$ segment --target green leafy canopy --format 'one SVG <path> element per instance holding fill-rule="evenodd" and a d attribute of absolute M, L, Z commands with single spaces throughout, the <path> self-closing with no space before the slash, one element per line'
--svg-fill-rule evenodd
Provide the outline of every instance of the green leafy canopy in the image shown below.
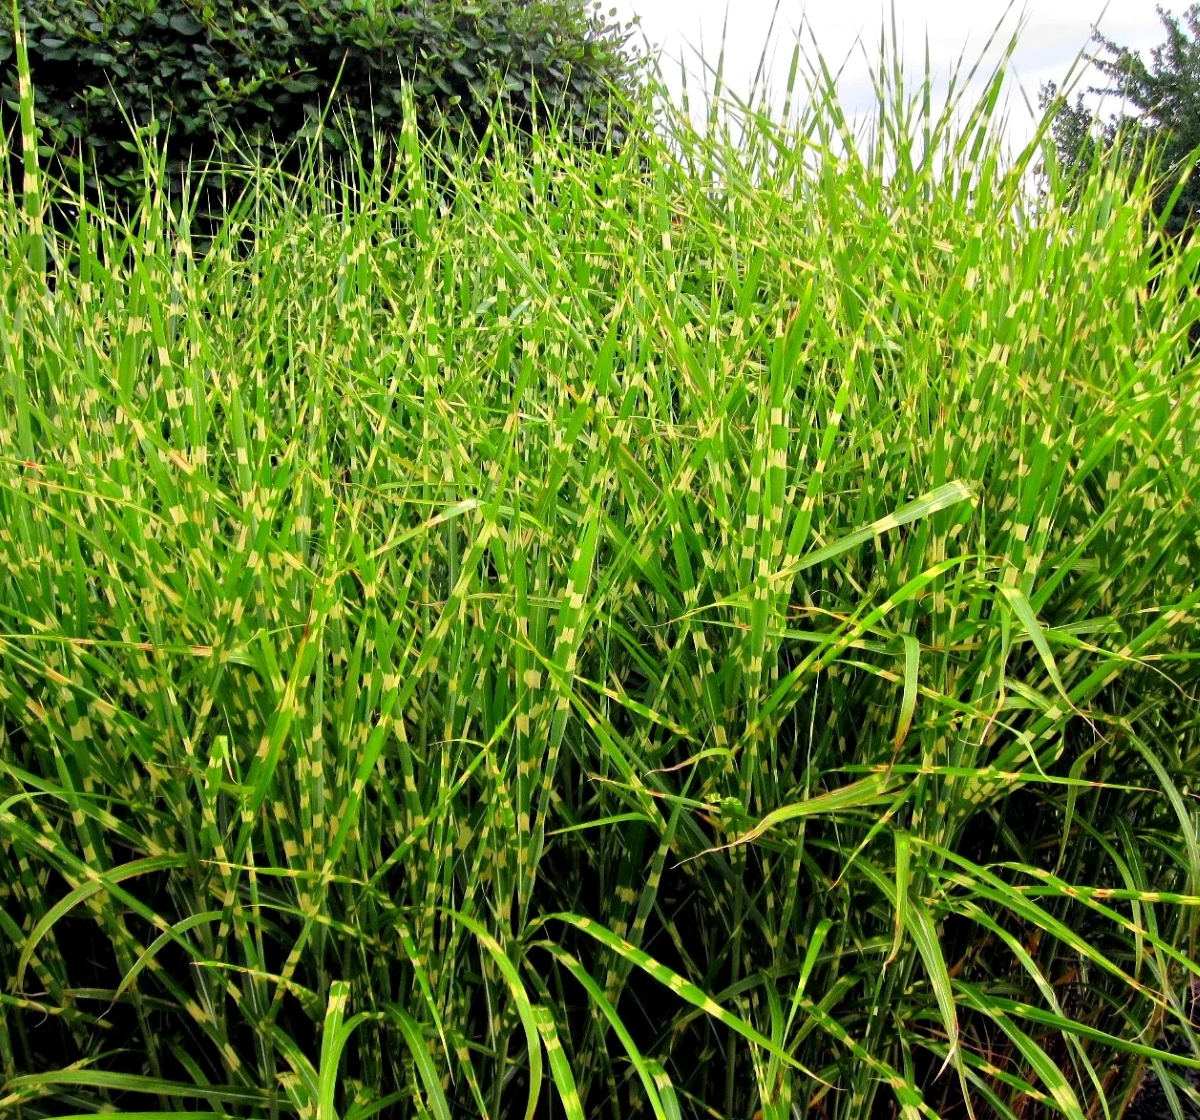
<path fill-rule="evenodd" d="M 203 159 L 235 148 L 269 164 L 299 138 L 314 136 L 320 124 L 329 150 L 397 138 L 405 93 L 411 95 L 423 133 L 445 122 L 459 135 L 479 132 L 501 104 L 517 126 L 526 127 L 537 113 L 558 116 L 565 133 L 584 143 L 621 131 L 624 101 L 638 84 L 638 64 L 628 49 L 630 31 L 578 0 L 318 0 L 293 0 L 259 5 L 220 0 L 22 0 L 43 145 L 67 163 L 114 184 L 140 188 L 143 162 L 129 125 L 166 137 L 170 160 Z M 11 7 L 6 3 L 0 11 L 0 94 L 13 106 L 17 102 Z"/>

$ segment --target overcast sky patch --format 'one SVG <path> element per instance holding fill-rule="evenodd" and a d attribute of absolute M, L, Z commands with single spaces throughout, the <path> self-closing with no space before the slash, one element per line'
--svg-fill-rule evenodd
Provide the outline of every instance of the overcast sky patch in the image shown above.
<path fill-rule="evenodd" d="M 1089 39 L 1095 23 L 1113 41 L 1146 52 L 1166 38 L 1152 0 L 1110 0 L 1106 8 L 1093 0 L 1032 0 L 1024 7 L 1010 6 L 1003 0 L 896 0 L 895 15 L 906 63 L 915 79 L 923 68 L 927 35 L 932 69 L 939 89 L 964 51 L 967 65 L 974 61 L 999 23 L 1004 27 L 1000 39 L 1005 43 L 1024 17 L 1024 29 L 1014 56 L 1012 76 L 1033 104 L 1043 83 L 1062 80 Z M 695 51 L 703 46 L 704 56 L 714 65 L 724 32 L 726 78 L 733 90 L 747 92 L 766 43 L 777 0 L 604 0 L 615 5 L 622 21 L 641 16 L 640 32 L 661 49 L 667 77 L 676 88 L 680 57 L 693 75 L 701 71 Z M 832 67 L 842 66 L 842 98 L 848 113 L 868 112 L 872 99 L 868 67 L 878 54 L 880 30 L 891 23 L 891 5 L 875 0 L 823 0 L 817 3 L 786 2 L 779 5 L 770 68 L 771 89 L 783 88 L 797 30 L 806 23 L 826 60 Z M 1018 141 L 1033 127 L 1017 85 L 1009 88 L 1010 131 Z"/>

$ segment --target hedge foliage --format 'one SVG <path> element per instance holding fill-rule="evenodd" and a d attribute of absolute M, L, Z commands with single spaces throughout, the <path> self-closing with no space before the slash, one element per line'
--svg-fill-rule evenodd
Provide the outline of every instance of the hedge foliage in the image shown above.
<path fill-rule="evenodd" d="M 297 137 L 313 134 L 328 104 L 326 135 L 337 149 L 352 132 L 370 144 L 374 135 L 398 135 L 404 85 L 411 89 L 419 125 L 427 131 L 441 124 L 478 131 L 498 101 L 505 102 L 516 122 L 527 124 L 535 112 L 556 112 L 579 141 L 593 141 L 619 126 L 621 99 L 637 85 L 638 64 L 628 45 L 632 27 L 614 22 L 583 0 L 276 0 L 270 6 L 238 0 L 23 0 L 20 12 L 28 34 L 42 145 L 77 171 L 81 159 L 93 183 L 96 172 L 112 185 L 142 179 L 129 121 L 165 137 L 170 160 L 204 159 L 235 144 L 263 149 L 266 159 Z M 16 78 L 12 8 L 0 12 L 0 85 L 7 109 L 16 110 Z"/>

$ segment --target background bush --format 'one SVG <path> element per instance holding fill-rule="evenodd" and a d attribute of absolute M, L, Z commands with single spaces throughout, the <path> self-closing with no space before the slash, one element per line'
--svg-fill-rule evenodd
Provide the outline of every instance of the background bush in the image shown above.
<path fill-rule="evenodd" d="M 297 137 L 312 136 L 332 93 L 337 125 L 326 136 L 336 151 L 355 133 L 369 144 L 376 129 L 384 136 L 398 135 L 403 85 L 410 84 L 419 124 L 426 132 L 444 121 L 477 132 L 498 103 L 505 104 L 518 126 L 526 126 L 538 106 L 559 116 L 565 131 L 583 143 L 605 136 L 615 123 L 613 94 L 628 93 L 636 83 L 636 65 L 626 47 L 629 32 L 580 0 L 381 0 L 287 0 L 267 6 L 220 0 L 31 0 L 20 8 L 28 30 L 42 144 L 76 171 L 81 160 L 111 184 L 141 183 L 142 167 L 126 114 L 139 125 L 170 132 L 165 151 L 175 164 L 189 156 L 202 159 L 235 143 L 265 150 L 265 158 Z M 0 86 L 9 109 L 16 110 L 16 77 L 11 8 L 0 13 Z"/>

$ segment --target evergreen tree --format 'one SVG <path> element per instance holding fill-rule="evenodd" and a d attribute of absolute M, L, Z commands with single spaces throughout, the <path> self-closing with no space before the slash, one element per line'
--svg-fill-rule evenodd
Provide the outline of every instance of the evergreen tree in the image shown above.
<path fill-rule="evenodd" d="M 1190 176 L 1200 152 L 1200 3 L 1196 3 L 1178 17 L 1158 7 L 1167 40 L 1151 50 L 1148 62 L 1138 53 L 1097 33 L 1094 39 L 1100 49 L 1091 59 L 1105 82 L 1089 88 L 1090 93 L 1120 98 L 1125 109 L 1105 122 L 1096 122 L 1080 94 L 1073 106 L 1051 82 L 1041 89 L 1042 107 L 1058 104 L 1051 131 L 1062 169 L 1069 177 L 1087 173 L 1099 147 L 1125 146 L 1132 155 L 1152 146 L 1166 175 L 1158 197 L 1160 207 L 1166 206 L 1181 174 Z M 1200 210 L 1200 177 L 1190 177 L 1164 222 L 1169 232 L 1178 233 L 1190 226 Z"/>

